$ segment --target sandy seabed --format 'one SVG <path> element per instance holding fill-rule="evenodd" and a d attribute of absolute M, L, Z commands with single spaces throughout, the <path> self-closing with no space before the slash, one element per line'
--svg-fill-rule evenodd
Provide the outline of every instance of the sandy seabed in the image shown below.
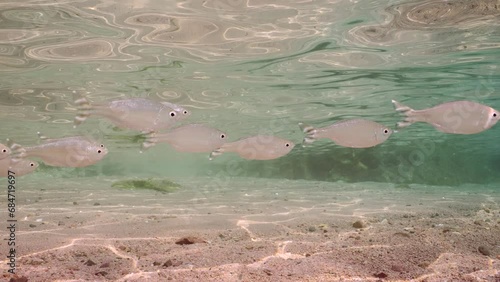
<path fill-rule="evenodd" d="M 16 278 L 7 272 L 8 229 L 1 228 L 2 279 L 8 281 L 69 281 L 493 281 L 500 282 L 500 185 L 447 187 L 417 185 L 401 186 L 384 183 L 337 183 L 243 178 L 227 179 L 195 178 L 174 180 L 184 186 L 178 191 L 166 194 L 149 190 L 135 191 L 112 188 L 110 183 L 120 179 L 100 178 L 56 179 L 52 181 L 20 178 L 16 192 L 16 253 Z M 7 196 L 4 191 L 0 200 L 2 224 L 7 225 Z"/>

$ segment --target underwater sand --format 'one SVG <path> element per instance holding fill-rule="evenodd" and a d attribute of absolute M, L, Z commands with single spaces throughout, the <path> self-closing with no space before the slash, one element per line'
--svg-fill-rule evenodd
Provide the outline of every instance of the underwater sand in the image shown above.
<path fill-rule="evenodd" d="M 121 179 L 101 178 L 77 178 L 41 183 L 33 179 L 19 179 L 17 191 L 18 218 L 17 245 L 17 276 L 37 281 L 500 281 L 500 191 L 498 185 L 453 187 L 414 185 L 403 187 L 382 183 L 361 183 L 357 184 L 241 178 L 213 180 L 209 178 L 173 179 L 184 187 L 172 193 L 143 190 L 124 190 L 110 187 L 112 182 Z M 8 281 L 6 259 L 1 262 L 2 273 Z M 175 242 L 185 237 L 196 243 L 180 245 Z M 0 205 L 6 206 L 6 196 L 2 195 Z M 6 209 L 1 208 L 0 215 L 6 219 Z M 1 232 L 2 239 L 6 240 L 6 232 Z M 3 255 L 7 244 L 1 245 Z"/>

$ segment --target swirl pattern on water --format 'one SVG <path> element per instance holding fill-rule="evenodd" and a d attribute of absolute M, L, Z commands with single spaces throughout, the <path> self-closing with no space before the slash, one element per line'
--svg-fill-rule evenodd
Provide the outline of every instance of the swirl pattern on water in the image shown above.
<path fill-rule="evenodd" d="M 350 31 L 350 35 L 360 42 L 367 44 L 376 44 L 380 45 L 408 43 L 415 43 L 419 38 L 415 38 L 417 35 L 423 41 L 429 41 L 434 39 L 439 36 L 442 41 L 446 41 L 451 28 L 457 30 L 476 29 L 486 26 L 490 28 L 482 30 L 490 33 L 494 33 L 498 34 L 498 29 L 491 28 L 491 25 L 499 26 L 498 18 L 500 15 L 500 7 L 496 1 L 492 0 L 475 0 L 471 1 L 428 1 L 413 3 L 410 2 L 391 6 L 384 10 L 393 17 L 390 21 L 384 24 L 361 26 L 357 27 Z M 458 51 L 464 50 L 468 47 L 462 44 L 456 47 Z M 461 32 L 460 34 L 470 37 L 470 34 Z M 482 37 L 488 34 L 482 33 L 477 34 Z M 475 42 L 468 37 L 469 41 Z"/>
<path fill-rule="evenodd" d="M 40 60 L 44 60 L 55 61 L 59 60 L 70 61 L 84 61 L 91 60 L 108 59 L 116 56 L 113 51 L 114 47 L 111 42 L 103 40 L 90 40 L 88 41 L 62 44 L 53 46 L 45 46 L 26 50 L 26 54 L 31 57 Z"/>

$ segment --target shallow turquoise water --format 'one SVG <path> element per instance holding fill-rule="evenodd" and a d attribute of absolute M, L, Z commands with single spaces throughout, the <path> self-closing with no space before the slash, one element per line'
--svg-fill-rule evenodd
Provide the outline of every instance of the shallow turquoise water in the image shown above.
<path fill-rule="evenodd" d="M 500 69 L 498 65 L 500 57 L 500 9 L 495 1 L 317 1 L 300 3 L 253 1 L 68 1 L 4 1 L 0 6 L 0 117 L 2 121 L 1 139 L 9 138 L 26 145 L 36 143 L 36 132 L 41 131 L 51 137 L 85 134 L 102 139 L 110 149 L 110 154 L 100 164 L 82 169 L 65 169 L 42 166 L 32 177 L 63 177 L 103 175 L 156 176 L 244 176 L 355 182 L 362 181 L 456 185 L 463 183 L 492 183 L 500 181 L 500 126 L 476 135 L 445 135 L 424 124 L 416 124 L 393 135 L 385 144 L 369 149 L 342 148 L 328 141 L 320 141 L 308 148 L 296 147 L 287 157 L 267 162 L 243 160 L 230 153 L 209 162 L 207 154 L 177 153 L 166 145 L 160 145 L 142 154 L 132 140 L 135 132 L 114 130 L 110 123 L 94 117 L 75 130 L 71 125 L 76 112 L 72 103 L 74 90 L 86 92 L 94 102 L 126 97 L 159 97 L 186 107 L 194 114 L 183 123 L 204 122 L 226 131 L 230 140 L 255 134 L 273 134 L 300 143 L 303 136 L 297 125 L 300 121 L 322 127 L 340 119 L 358 117 L 370 119 L 393 127 L 401 118 L 391 104 L 392 98 L 419 109 L 445 102 L 463 99 L 472 100 L 500 109 Z"/>

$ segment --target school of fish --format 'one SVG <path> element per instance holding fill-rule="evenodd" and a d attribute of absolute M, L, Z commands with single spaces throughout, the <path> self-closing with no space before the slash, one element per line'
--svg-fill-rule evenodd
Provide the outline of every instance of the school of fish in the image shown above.
<path fill-rule="evenodd" d="M 90 103 L 86 97 L 78 97 L 75 102 L 78 112 L 74 120 L 74 128 L 91 116 L 103 117 L 119 128 L 138 131 L 145 137 L 141 147 L 144 151 L 160 143 L 167 143 L 177 151 L 193 153 L 209 153 L 210 161 L 225 152 L 232 152 L 247 160 L 273 160 L 287 155 L 296 146 L 292 141 L 275 136 L 265 135 L 255 135 L 228 142 L 228 136 L 225 132 L 201 123 L 193 123 L 172 128 L 192 114 L 181 106 L 164 101 L 160 102 L 144 98 L 134 98 L 101 103 Z M 20 176 L 31 173 L 38 168 L 39 163 L 31 159 L 37 159 L 50 166 L 63 167 L 84 167 L 92 165 L 100 161 L 108 154 L 108 150 L 103 143 L 85 136 L 73 136 L 58 138 L 48 138 L 38 131 L 40 143 L 32 146 L 24 146 L 16 143 L 12 140 L 7 140 L 7 144 L 0 144 L 0 177 L 6 177 L 9 170 Z M 472 101 L 458 101 L 443 103 L 427 109 L 415 110 L 392 99 L 395 110 L 405 116 L 404 120 L 397 123 L 396 128 L 404 128 L 418 122 L 427 123 L 443 133 L 452 134 L 476 134 L 492 128 L 500 118 L 499 112 L 491 107 Z M 336 122 L 320 129 L 304 123 L 298 125 L 305 135 L 302 144 L 304 148 L 319 139 L 329 139 L 339 146 L 354 148 L 367 148 L 376 146 L 384 142 L 396 131 L 386 126 L 370 120 L 362 119 L 349 119 Z"/>

